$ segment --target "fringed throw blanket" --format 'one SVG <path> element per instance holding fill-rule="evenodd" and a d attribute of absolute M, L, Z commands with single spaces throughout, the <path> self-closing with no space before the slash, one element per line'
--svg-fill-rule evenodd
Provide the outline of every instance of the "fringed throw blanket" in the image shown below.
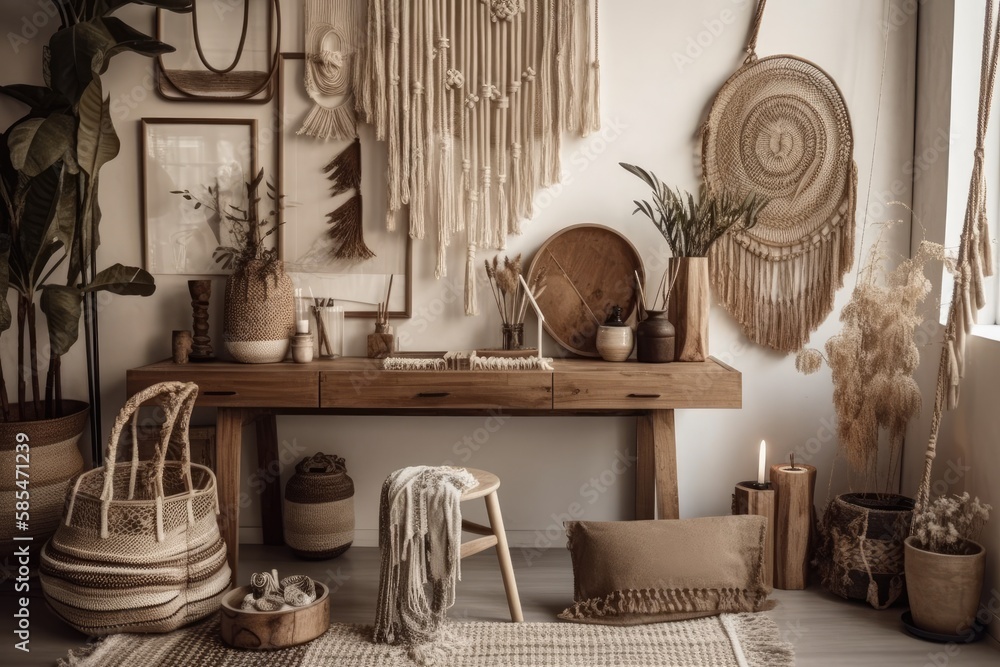
<path fill-rule="evenodd" d="M 357 107 L 362 119 L 373 124 L 377 138 L 389 144 L 387 229 L 393 231 L 397 211 L 409 204 L 411 238 L 424 239 L 428 226 L 437 223 L 437 277 L 446 276 L 446 248 L 464 231 L 466 247 L 465 313 L 476 314 L 476 255 L 478 248 L 505 248 L 507 234 L 520 232 L 520 221 L 532 217 L 534 192 L 559 181 L 561 136 L 569 130 L 586 136 L 600 128 L 599 81 L 598 0 L 367 0 L 367 44 L 356 74 Z"/>
<path fill-rule="evenodd" d="M 447 655 L 449 639 L 443 627 L 446 611 L 454 604 L 456 583 L 460 578 L 461 517 L 460 502 L 462 492 L 477 485 L 476 479 L 466 470 L 457 468 L 417 466 L 405 468 L 392 473 L 383 484 L 380 501 L 379 542 L 381 553 L 380 584 L 374 631 L 374 642 L 405 645 L 413 659 L 421 664 L 434 664 Z"/>

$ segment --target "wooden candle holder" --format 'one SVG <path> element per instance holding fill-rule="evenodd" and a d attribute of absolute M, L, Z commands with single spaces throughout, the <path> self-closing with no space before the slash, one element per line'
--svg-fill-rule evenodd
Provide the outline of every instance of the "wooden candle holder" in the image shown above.
<path fill-rule="evenodd" d="M 732 499 L 732 515 L 751 515 L 762 516 L 767 519 L 767 533 L 765 538 L 763 574 L 764 584 L 769 590 L 773 587 L 774 575 L 774 538 L 775 516 L 775 492 L 770 484 L 763 488 L 755 488 L 758 484 L 747 481 L 736 485 Z"/>
<path fill-rule="evenodd" d="M 807 586 L 812 530 L 814 523 L 814 497 L 816 470 L 814 466 L 799 464 L 787 464 L 771 465 L 770 474 L 771 486 L 775 490 L 777 506 L 774 549 L 775 553 L 774 587 L 783 590 L 802 590 Z"/>

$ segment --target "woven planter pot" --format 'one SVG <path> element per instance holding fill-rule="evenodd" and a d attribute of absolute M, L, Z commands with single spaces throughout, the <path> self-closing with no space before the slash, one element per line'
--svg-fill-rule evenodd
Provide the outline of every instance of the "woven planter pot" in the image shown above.
<path fill-rule="evenodd" d="M 41 544 L 54 533 L 59 523 L 69 482 L 83 470 L 84 464 L 79 448 L 79 442 L 89 420 L 89 407 L 87 403 L 76 401 L 63 401 L 62 410 L 63 417 L 33 421 L 18 421 L 0 422 L 0 557 L 5 558 L 13 553 L 15 546 L 13 536 L 33 537 L 38 547 L 31 550 L 36 560 Z M 28 513 L 27 530 L 16 530 L 18 491 L 24 503 L 25 489 L 28 493 L 27 510 L 23 504 L 20 510 Z M 27 476 L 17 477 L 17 467 L 20 463 Z M 11 406 L 16 420 L 21 412 L 17 406 Z M 17 486 L 19 479 L 27 489 Z M 18 451 L 18 444 L 23 441 L 25 445 Z"/>
<path fill-rule="evenodd" d="M 922 630 L 948 636 L 958 636 L 967 633 L 976 621 L 983 587 L 986 553 L 985 549 L 976 542 L 965 541 L 965 553 L 956 555 L 936 553 L 922 549 L 915 545 L 915 537 L 905 539 L 905 569 L 909 602 L 914 625 Z"/>
<path fill-rule="evenodd" d="M 318 453 L 299 462 L 295 472 L 286 485 L 284 508 L 284 538 L 295 555 L 308 559 L 333 559 L 346 552 L 353 542 L 355 522 L 354 509 L 354 485 L 352 479 L 347 475 L 345 458 Z"/>
<path fill-rule="evenodd" d="M 282 361 L 288 353 L 289 338 L 294 329 L 294 289 L 292 280 L 281 268 L 277 277 L 267 275 L 262 271 L 263 261 L 250 261 L 243 271 L 230 275 L 226 282 L 224 309 L 224 333 L 225 347 L 235 360 L 244 363 L 272 363 Z"/>
<path fill-rule="evenodd" d="M 827 508 L 820 526 L 820 542 L 818 550 L 819 568 L 823 585 L 828 591 L 847 599 L 864 600 L 877 609 L 885 609 L 898 600 L 905 591 L 904 557 L 903 544 L 909 533 L 914 503 L 913 499 L 893 494 L 876 494 L 858 493 L 838 496 Z"/>

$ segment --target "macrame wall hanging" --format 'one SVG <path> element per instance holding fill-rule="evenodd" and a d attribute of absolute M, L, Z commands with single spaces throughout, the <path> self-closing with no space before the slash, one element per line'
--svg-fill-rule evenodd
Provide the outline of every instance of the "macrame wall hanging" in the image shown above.
<path fill-rule="evenodd" d="M 446 248 L 464 231 L 466 248 L 465 313 L 476 314 L 476 253 L 479 248 L 504 248 L 508 234 L 519 232 L 522 220 L 532 217 L 534 192 L 559 180 L 561 138 L 564 131 L 576 131 L 585 136 L 599 128 L 598 0 L 368 0 L 367 37 L 363 59 L 356 69 L 357 107 L 364 121 L 373 123 L 377 138 L 389 143 L 387 228 L 394 229 L 396 212 L 409 205 L 411 238 L 424 239 L 429 224 L 437 224 L 437 277 L 447 275 Z"/>
<path fill-rule="evenodd" d="M 331 198 L 354 190 L 353 196 L 327 216 L 330 227 L 326 235 L 335 243 L 331 250 L 331 255 L 334 259 L 357 260 L 363 261 L 375 257 L 375 253 L 365 244 L 363 230 L 363 211 L 361 190 L 362 160 L 360 139 L 355 139 L 350 146 L 333 159 L 323 170 L 331 184 L 330 189 Z"/>
<path fill-rule="evenodd" d="M 352 83 L 354 61 L 364 40 L 365 17 L 364 0 L 306 0 L 304 9 L 306 60 L 305 88 L 314 104 L 298 133 L 326 140 L 348 140 L 357 137 L 357 121 Z"/>
<path fill-rule="evenodd" d="M 171 101 L 249 101 L 263 103 L 271 99 L 280 51 L 281 17 L 280 0 L 239 0 L 223 4 L 206 0 L 195 0 L 187 12 L 173 12 L 157 9 L 157 37 L 179 47 L 174 53 L 157 57 L 157 84 L 160 95 Z M 227 51 L 234 34 L 233 25 L 240 25 L 239 37 L 230 55 Z M 196 54 L 197 62 L 191 63 L 190 54 Z M 194 48 L 183 48 L 190 43 Z M 186 43 L 182 35 L 188 35 Z"/>
<path fill-rule="evenodd" d="M 747 231 L 727 234 L 716 243 L 710 254 L 710 275 L 726 309 L 737 319 L 748 339 L 783 352 L 797 351 L 832 310 L 836 292 L 853 263 L 854 252 L 857 169 L 853 159 L 853 137 L 848 111 L 838 87 L 823 70 L 809 61 L 786 55 L 758 58 L 755 50 L 766 1 L 758 0 L 744 65 L 725 83 L 713 101 L 703 132 L 703 172 L 709 189 L 734 193 L 738 200 L 751 192 L 768 200 L 756 226 Z"/>
<path fill-rule="evenodd" d="M 933 464 L 943 413 L 957 407 L 959 400 L 959 384 L 965 372 L 967 338 L 979 312 L 986 304 L 984 278 L 993 274 L 993 261 L 987 214 L 987 178 L 985 166 L 986 137 L 994 93 L 1000 49 L 1000 19 L 994 24 L 994 1 L 986 0 L 976 138 L 972 176 L 956 263 L 952 270 L 954 282 L 939 365 L 930 435 L 925 456 L 925 464 L 917 495 L 915 515 L 926 508 L 930 498 Z"/>

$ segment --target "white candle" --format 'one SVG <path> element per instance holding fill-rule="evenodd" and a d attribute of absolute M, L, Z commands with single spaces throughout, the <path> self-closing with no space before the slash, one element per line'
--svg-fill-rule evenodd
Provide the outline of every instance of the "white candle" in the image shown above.
<path fill-rule="evenodd" d="M 309 319 L 299 319 L 296 323 L 296 334 L 309 334 Z"/>
<path fill-rule="evenodd" d="M 759 463 L 757 483 L 762 485 L 766 482 L 765 478 L 766 458 L 766 442 L 762 440 L 759 446 Z"/>

